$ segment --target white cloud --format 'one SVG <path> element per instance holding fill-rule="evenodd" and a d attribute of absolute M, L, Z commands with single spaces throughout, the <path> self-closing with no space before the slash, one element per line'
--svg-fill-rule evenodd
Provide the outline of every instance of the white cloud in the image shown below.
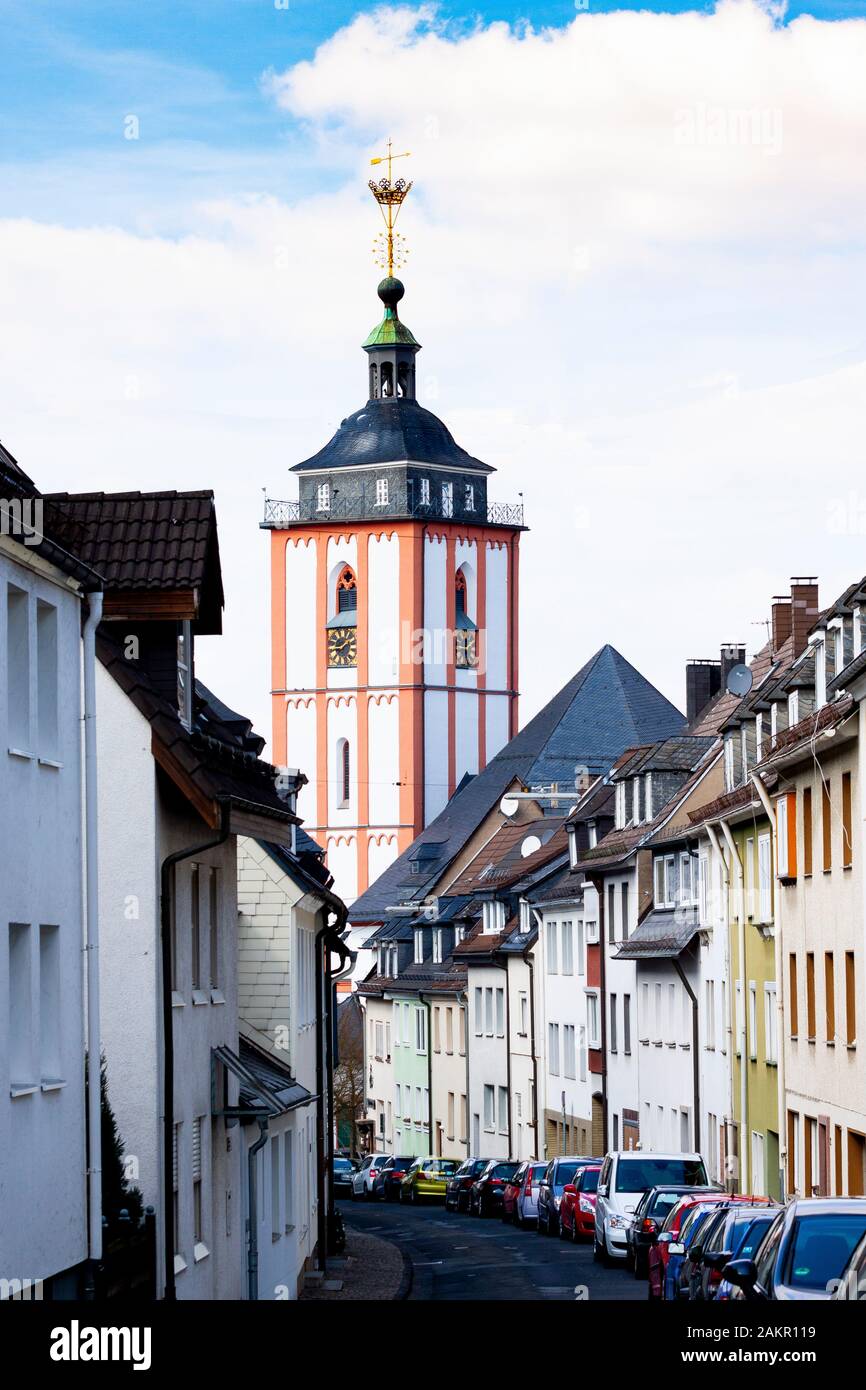
<path fill-rule="evenodd" d="M 0 423 L 5 441 L 45 488 L 215 486 L 228 598 L 226 638 L 207 644 L 205 678 L 268 729 L 267 539 L 258 532 L 262 485 L 287 496 L 289 465 L 313 452 L 362 400 L 365 378 L 360 344 L 378 314 L 370 246 L 378 215 L 365 190 L 369 154 L 389 136 L 411 150 L 416 187 L 402 217 L 412 251 L 403 312 L 425 348 L 418 365 L 423 397 L 468 449 L 498 467 L 491 495 L 508 501 L 523 491 L 530 525 L 522 562 L 524 714 L 530 714 L 600 643 L 609 640 L 679 701 L 686 657 L 711 655 L 723 639 L 759 643 L 770 597 L 792 572 L 820 573 L 826 599 L 864 569 L 860 516 L 863 488 L 866 191 L 861 168 L 866 119 L 866 21 L 827 24 L 805 17 L 783 27 L 758 5 L 726 2 L 711 14 L 579 13 L 569 29 L 516 34 L 504 25 L 455 29 L 440 22 L 433 7 L 384 9 L 358 17 L 311 60 L 263 83 L 330 170 L 353 170 L 335 193 L 312 192 L 291 206 L 261 195 L 183 207 L 185 234 L 170 238 L 18 220 L 0 222 Z"/>

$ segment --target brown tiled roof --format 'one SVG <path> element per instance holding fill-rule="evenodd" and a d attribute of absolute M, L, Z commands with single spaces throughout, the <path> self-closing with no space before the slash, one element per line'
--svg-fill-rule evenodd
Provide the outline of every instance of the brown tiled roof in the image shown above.
<path fill-rule="evenodd" d="M 747 783 L 730 792 L 716 798 L 711 802 L 693 811 L 688 812 L 689 819 L 692 824 L 697 825 L 708 820 L 715 819 L 727 813 L 747 806 L 758 799 L 757 793 L 751 783 Z"/>
<path fill-rule="evenodd" d="M 568 850 L 568 839 L 564 821 L 554 820 L 550 817 L 541 817 L 529 822 L 515 823 L 508 822 L 502 825 L 449 888 L 448 895 L 470 894 L 507 887 L 530 875 Z M 549 831 L 554 824 L 557 830 L 537 849 L 525 857 L 520 854 L 520 847 L 527 837 Z M 485 878 L 485 872 L 492 864 L 492 871 Z"/>
<path fill-rule="evenodd" d="M 204 490 L 185 492 L 54 493 L 44 495 L 46 522 L 62 544 L 103 576 L 107 590 L 171 590 L 202 589 L 208 579 L 219 581 L 219 560 L 213 492 Z M 218 600 L 222 603 L 221 582 Z"/>
<path fill-rule="evenodd" d="M 850 715 L 856 705 L 852 696 L 846 696 L 826 705 L 805 717 L 796 724 L 778 733 L 772 750 L 762 762 L 761 766 L 772 763 L 774 756 L 783 751 L 794 747 L 801 742 L 809 742 L 816 735 L 840 723 Z"/>
<path fill-rule="evenodd" d="M 627 858 L 640 843 L 661 820 L 660 816 L 653 821 L 642 825 L 609 832 L 596 846 L 578 855 L 576 868 L 585 872 L 602 867 L 608 867 L 614 862 Z"/>

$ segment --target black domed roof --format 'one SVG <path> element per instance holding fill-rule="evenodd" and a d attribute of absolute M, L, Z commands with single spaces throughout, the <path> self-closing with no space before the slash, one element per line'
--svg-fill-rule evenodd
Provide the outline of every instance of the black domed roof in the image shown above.
<path fill-rule="evenodd" d="M 347 418 L 327 445 L 312 457 L 293 466 L 293 472 L 347 468 L 407 461 L 486 473 L 495 471 L 492 467 L 471 456 L 457 444 L 443 422 L 412 399 L 370 400 L 363 408 Z"/>

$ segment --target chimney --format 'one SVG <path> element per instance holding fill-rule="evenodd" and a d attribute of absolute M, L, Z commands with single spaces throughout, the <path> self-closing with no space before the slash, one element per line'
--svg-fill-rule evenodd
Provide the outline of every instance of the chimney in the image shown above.
<path fill-rule="evenodd" d="M 721 688 L 726 690 L 728 676 L 732 668 L 737 665 L 744 664 L 746 652 L 744 644 L 734 643 L 723 644 L 721 651 Z"/>
<path fill-rule="evenodd" d="M 818 581 L 816 577 L 791 577 L 791 600 L 794 655 L 797 656 L 805 650 L 809 632 L 817 620 L 819 611 L 818 588 Z"/>
<path fill-rule="evenodd" d="M 719 661 L 708 659 L 694 659 L 687 663 L 686 670 L 687 720 L 691 724 L 715 697 L 721 688 L 721 665 Z"/>
<path fill-rule="evenodd" d="M 771 613 L 772 637 L 772 649 L 774 656 L 792 634 L 792 607 L 791 598 L 786 596 L 774 596 L 772 600 Z"/>

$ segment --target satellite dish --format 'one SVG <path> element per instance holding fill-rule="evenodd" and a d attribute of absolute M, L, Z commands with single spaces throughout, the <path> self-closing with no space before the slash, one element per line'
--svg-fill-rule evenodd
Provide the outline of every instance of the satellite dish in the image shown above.
<path fill-rule="evenodd" d="M 540 839 L 537 835 L 530 834 L 525 837 L 521 844 L 521 857 L 528 857 L 540 848 L 542 843 Z"/>
<path fill-rule="evenodd" d="M 509 817 L 515 814 L 519 807 L 519 802 L 515 797 L 506 795 L 502 799 L 500 803 L 500 811 L 504 816 Z"/>
<path fill-rule="evenodd" d="M 743 697 L 749 693 L 752 687 L 753 681 L 752 673 L 748 666 L 740 663 L 732 667 L 727 676 L 726 688 L 729 693 L 736 696 Z"/>

